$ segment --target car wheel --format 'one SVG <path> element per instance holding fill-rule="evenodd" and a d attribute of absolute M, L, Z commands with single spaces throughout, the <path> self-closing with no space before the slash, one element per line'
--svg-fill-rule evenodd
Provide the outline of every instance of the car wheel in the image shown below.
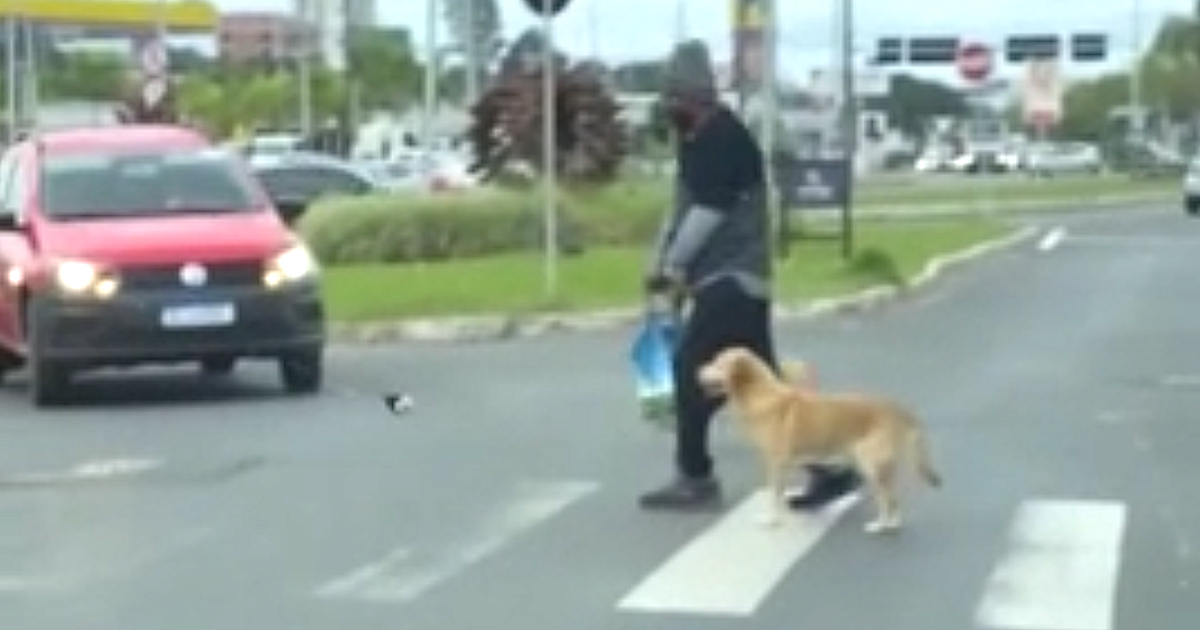
<path fill-rule="evenodd" d="M 323 381 L 323 353 L 319 350 L 307 350 L 287 354 L 279 358 L 280 377 L 287 392 L 295 394 L 315 393 L 321 388 Z"/>
<path fill-rule="evenodd" d="M 71 373 L 67 366 L 59 362 L 44 357 L 45 335 L 35 302 L 30 304 L 26 317 L 27 331 L 27 341 L 29 349 L 28 365 L 29 373 L 29 394 L 34 407 L 47 407 L 65 402 L 68 397 L 71 382 Z"/>
<path fill-rule="evenodd" d="M 232 373 L 236 365 L 236 357 L 211 357 L 201 360 L 201 370 L 204 375 L 209 376 L 224 376 Z"/>

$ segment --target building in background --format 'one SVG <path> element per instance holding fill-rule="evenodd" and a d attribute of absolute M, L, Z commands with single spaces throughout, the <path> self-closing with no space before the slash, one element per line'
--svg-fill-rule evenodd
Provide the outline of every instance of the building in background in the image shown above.
<path fill-rule="evenodd" d="M 218 55 L 224 63 L 243 65 L 250 64 L 281 65 L 296 59 L 304 52 L 307 42 L 311 41 L 308 36 L 309 30 L 303 21 L 294 16 L 282 12 L 234 12 L 222 14 L 218 26 Z"/>

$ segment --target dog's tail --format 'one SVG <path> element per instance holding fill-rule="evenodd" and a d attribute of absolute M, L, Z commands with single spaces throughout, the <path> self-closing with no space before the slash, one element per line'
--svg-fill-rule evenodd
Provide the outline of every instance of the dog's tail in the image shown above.
<path fill-rule="evenodd" d="M 942 477 L 935 469 L 932 463 L 925 433 L 915 422 L 911 427 L 909 434 L 909 448 L 912 462 L 918 473 L 929 486 L 936 488 L 943 486 Z"/>

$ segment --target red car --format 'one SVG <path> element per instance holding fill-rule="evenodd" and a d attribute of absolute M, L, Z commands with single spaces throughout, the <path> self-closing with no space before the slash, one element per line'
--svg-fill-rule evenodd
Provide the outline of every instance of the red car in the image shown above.
<path fill-rule="evenodd" d="M 206 373 L 229 373 L 240 357 L 277 359 L 284 387 L 294 393 L 316 392 L 322 384 L 325 319 L 316 261 L 255 180 L 240 157 L 216 146 L 198 132 L 178 126 L 133 125 L 66 130 L 37 134 L 7 149 L 0 160 L 0 372 L 29 367 L 31 398 L 36 406 L 52 404 L 68 397 L 73 374 L 92 368 L 197 361 Z"/>

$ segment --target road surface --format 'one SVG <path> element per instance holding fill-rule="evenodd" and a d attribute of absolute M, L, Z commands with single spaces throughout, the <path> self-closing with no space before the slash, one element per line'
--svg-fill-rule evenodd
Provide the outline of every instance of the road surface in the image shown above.
<path fill-rule="evenodd" d="M 304 401 L 278 396 L 273 371 L 246 366 L 234 381 L 202 382 L 190 372 L 109 377 L 88 386 L 88 405 L 37 414 L 27 409 L 18 377 L 0 395 L 0 627 L 24 630 L 365 630 L 777 630 L 781 628 L 925 630 L 1189 630 L 1200 616 L 1200 325 L 1200 224 L 1167 210 L 1130 216 L 1066 217 L 1037 241 L 977 264 L 928 292 L 876 314 L 780 327 L 781 345 L 817 365 L 826 388 L 865 387 L 901 396 L 924 414 L 947 486 L 938 492 L 912 487 L 908 530 L 891 539 L 863 534 L 864 506 L 852 502 L 771 533 L 753 524 L 758 467 L 730 424 L 721 424 L 716 449 L 730 504 L 724 513 L 688 516 L 639 513 L 634 496 L 668 474 L 668 442 L 634 421 L 624 356 L 628 331 L 457 346 L 424 345 L 332 350 L 330 393 Z M 411 391 L 418 405 L 406 418 L 389 417 L 371 393 L 387 389 Z"/>

